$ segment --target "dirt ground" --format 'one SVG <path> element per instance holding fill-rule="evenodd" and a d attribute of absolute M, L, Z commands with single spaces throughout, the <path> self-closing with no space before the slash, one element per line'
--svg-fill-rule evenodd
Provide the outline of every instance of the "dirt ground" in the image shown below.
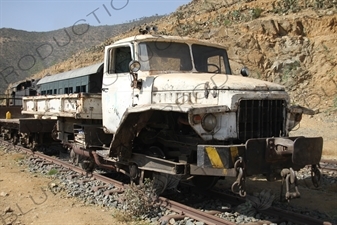
<path fill-rule="evenodd" d="M 320 113 L 313 116 L 304 115 L 300 124 L 296 127 L 293 130 L 290 134 L 292 136 L 301 136 L 312 137 L 323 136 L 323 158 L 328 159 L 337 159 L 337 112 L 332 112 L 330 113 Z"/>
<path fill-rule="evenodd" d="M 130 224 L 120 222 L 113 217 L 113 211 L 95 206 L 87 206 L 75 199 L 69 198 L 65 198 L 63 193 L 55 194 L 48 189 L 48 184 L 53 180 L 41 175 L 37 175 L 26 172 L 24 166 L 18 166 L 17 161 L 25 155 L 16 153 L 12 154 L 6 154 L 0 149 L 0 224 L 3 225 L 19 225 L 23 224 L 27 225 L 34 224 L 79 224 L 83 225 L 100 224 Z"/>

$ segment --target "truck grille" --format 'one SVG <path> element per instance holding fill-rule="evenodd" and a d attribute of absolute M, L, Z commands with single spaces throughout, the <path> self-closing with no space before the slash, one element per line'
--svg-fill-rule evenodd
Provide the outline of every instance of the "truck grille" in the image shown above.
<path fill-rule="evenodd" d="M 241 100 L 238 111 L 238 133 L 240 141 L 244 142 L 251 138 L 274 137 L 278 137 L 282 133 L 285 119 L 285 115 L 286 103 L 284 100 Z"/>

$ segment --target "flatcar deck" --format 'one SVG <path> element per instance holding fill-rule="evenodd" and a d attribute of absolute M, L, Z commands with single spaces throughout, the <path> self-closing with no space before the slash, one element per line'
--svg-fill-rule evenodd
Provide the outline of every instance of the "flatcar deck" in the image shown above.
<path fill-rule="evenodd" d="M 0 119 L 0 127 L 14 128 L 17 128 L 15 129 L 19 128 L 20 124 L 20 119 Z"/>
<path fill-rule="evenodd" d="M 56 119 L 45 119 L 25 118 L 21 118 L 19 119 L 0 119 L 0 127 L 4 127 L 12 129 L 16 129 L 20 131 L 21 132 L 27 133 L 44 132 L 51 132 L 56 122 Z"/>
<path fill-rule="evenodd" d="M 15 123 L 19 124 L 20 119 L 0 119 L 0 124 L 11 124 Z"/>

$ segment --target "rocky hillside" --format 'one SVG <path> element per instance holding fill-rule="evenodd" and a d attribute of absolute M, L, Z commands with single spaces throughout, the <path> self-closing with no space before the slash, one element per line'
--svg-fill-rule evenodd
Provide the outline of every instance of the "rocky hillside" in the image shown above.
<path fill-rule="evenodd" d="M 180 35 L 212 40 L 210 41 L 219 43 L 227 47 L 233 71 L 238 74 L 240 69 L 245 65 L 251 70 L 251 76 L 285 85 L 290 92 L 293 102 L 319 111 L 336 112 L 337 106 L 337 58 L 336 54 L 337 48 L 337 0 L 229 0 L 225 1 L 209 0 L 193 0 L 189 4 L 179 7 L 176 12 L 154 22 L 158 26 L 161 34 Z M 77 53 L 67 60 L 39 73 L 34 77 L 41 77 L 48 73 L 52 74 L 84 66 L 102 61 L 104 46 L 124 37 L 137 34 L 139 27 L 133 29 L 113 38 L 107 39 L 104 43 Z"/>

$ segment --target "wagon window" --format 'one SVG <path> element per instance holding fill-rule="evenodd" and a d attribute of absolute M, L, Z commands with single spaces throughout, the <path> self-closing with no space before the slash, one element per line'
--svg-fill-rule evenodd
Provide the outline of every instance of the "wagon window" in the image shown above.
<path fill-rule="evenodd" d="M 64 93 L 67 94 L 73 93 L 73 88 L 72 87 L 68 87 L 64 89 Z"/>
<path fill-rule="evenodd" d="M 81 92 L 86 92 L 86 87 L 87 86 L 83 85 L 81 87 Z"/>

